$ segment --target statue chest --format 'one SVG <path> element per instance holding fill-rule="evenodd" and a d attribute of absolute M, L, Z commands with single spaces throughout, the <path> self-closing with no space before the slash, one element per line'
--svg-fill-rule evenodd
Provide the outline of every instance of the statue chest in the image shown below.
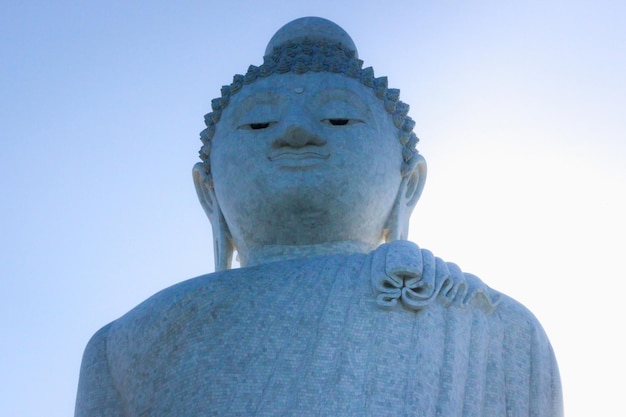
<path fill-rule="evenodd" d="M 467 387 L 484 387 L 491 345 L 498 332 L 482 312 L 435 305 L 416 313 L 400 309 L 384 310 L 377 306 L 367 280 L 360 279 L 354 268 L 348 268 L 347 274 L 326 274 L 308 282 L 285 282 L 269 291 L 260 291 L 253 297 L 237 294 L 237 285 L 223 289 L 226 293 L 193 299 L 165 317 L 152 335 L 139 339 L 143 348 L 132 353 L 123 372 L 116 373 L 118 382 L 129 395 L 127 399 L 128 408 L 137 416 L 160 416 L 177 415 L 182 410 L 189 410 L 188 415 L 251 416 L 293 415 L 398 416 L 421 410 L 420 415 L 435 415 L 443 397 L 468 396 Z M 484 393 L 476 392 L 475 401 L 481 404 Z M 463 401 L 453 403 L 454 407 L 463 408 Z"/>

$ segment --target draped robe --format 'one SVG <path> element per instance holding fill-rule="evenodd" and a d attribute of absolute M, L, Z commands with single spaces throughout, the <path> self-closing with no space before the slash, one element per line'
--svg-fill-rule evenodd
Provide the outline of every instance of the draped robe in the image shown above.
<path fill-rule="evenodd" d="M 562 416 L 562 401 L 558 370 L 550 343 L 536 318 L 518 302 L 486 286 L 481 281 L 409 242 L 393 242 L 367 254 L 337 255 L 290 260 L 210 274 L 182 282 L 160 292 L 96 333 L 88 344 L 83 358 L 76 408 L 76 417 L 121 416 L 131 417 L 210 416 Z"/>

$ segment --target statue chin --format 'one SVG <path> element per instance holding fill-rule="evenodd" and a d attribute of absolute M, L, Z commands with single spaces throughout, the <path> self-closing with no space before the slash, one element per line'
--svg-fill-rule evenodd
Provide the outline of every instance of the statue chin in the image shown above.
<path fill-rule="evenodd" d="M 321 194 L 316 194 L 316 198 L 294 198 L 288 195 L 283 199 L 278 199 L 276 193 L 271 202 L 263 201 L 256 205 L 257 209 L 247 215 L 230 218 L 227 214 L 225 218 L 242 266 L 263 263 L 262 254 L 268 254 L 268 263 L 277 259 L 289 259 L 299 256 L 307 256 L 332 253 L 332 249 L 341 253 L 366 253 L 372 250 L 382 242 L 386 220 L 391 209 L 382 207 L 373 213 L 371 208 L 355 213 L 353 207 L 336 204 L 337 198 L 319 198 Z M 285 204 L 277 204 L 284 200 Z"/>

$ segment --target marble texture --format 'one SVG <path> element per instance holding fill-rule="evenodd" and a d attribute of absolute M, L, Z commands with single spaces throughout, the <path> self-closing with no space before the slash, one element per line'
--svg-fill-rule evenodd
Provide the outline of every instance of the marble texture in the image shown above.
<path fill-rule="evenodd" d="M 205 116 L 206 129 L 201 132 L 202 147 L 199 154 L 203 162 L 194 167 L 194 180 L 200 201 L 212 223 L 217 270 L 228 269 L 233 251 L 237 250 L 242 265 L 317 254 L 368 252 L 381 242 L 407 238 L 409 217 L 422 191 L 426 177 L 426 162 L 416 149 L 418 138 L 413 132 L 414 122 L 408 115 L 409 106 L 399 100 L 399 89 L 389 88 L 387 77 L 375 77 L 372 67 L 364 67 L 353 44 L 344 30 L 328 20 L 317 18 L 301 18 L 287 24 L 270 40 L 262 65 L 249 67 L 245 75 L 236 74 L 231 84 L 222 87 L 221 96 L 211 101 L 212 111 Z"/>
<path fill-rule="evenodd" d="M 369 254 L 335 255 L 281 261 L 198 277 L 160 292 L 96 334 L 88 346 L 83 362 L 83 385 L 77 406 L 79 416 L 394 416 L 561 416 L 558 371 L 547 339 L 537 320 L 523 306 L 426 252 L 396 241 Z M 394 275 L 414 274 L 416 264 L 442 270 L 453 287 L 469 279 L 474 290 L 451 292 L 442 287 L 418 313 L 402 304 L 381 307 L 374 282 Z"/>
<path fill-rule="evenodd" d="M 75 416 L 424 416 L 562 416 L 561 388 L 557 364 L 550 343 L 536 318 L 518 302 L 488 287 L 478 278 L 406 240 L 409 217 L 422 192 L 426 177 L 426 162 L 418 152 L 407 105 L 399 100 L 399 90 L 388 88 L 386 77 L 375 78 L 371 68 L 363 68 L 352 39 L 334 23 L 318 18 L 302 18 L 283 26 L 269 43 L 263 64 L 233 78 L 205 118 L 207 127 L 202 133 L 201 163 L 194 165 L 193 175 L 198 197 L 212 225 L 217 272 L 188 280 L 160 292 L 97 332 L 88 344 L 82 362 Z M 243 268 L 229 269 L 233 253 L 237 253 Z"/>

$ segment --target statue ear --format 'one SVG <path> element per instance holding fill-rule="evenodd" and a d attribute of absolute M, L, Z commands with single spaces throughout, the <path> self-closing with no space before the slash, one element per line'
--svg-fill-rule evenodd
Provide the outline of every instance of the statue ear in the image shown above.
<path fill-rule="evenodd" d="M 411 159 L 409 168 L 402 179 L 396 199 L 389 218 L 386 225 L 385 236 L 385 242 L 389 243 L 395 240 L 406 240 L 408 236 L 409 221 L 411 213 L 420 197 L 424 187 L 426 178 L 427 168 L 425 159 L 419 154 L 415 153 Z"/>
<path fill-rule="evenodd" d="M 195 188 L 201 205 L 210 221 L 212 226 L 214 253 L 215 271 L 230 269 L 232 265 L 232 259 L 234 248 L 231 235 L 216 198 L 210 175 L 206 171 L 202 163 L 198 163 L 194 165 L 192 172 Z"/>

